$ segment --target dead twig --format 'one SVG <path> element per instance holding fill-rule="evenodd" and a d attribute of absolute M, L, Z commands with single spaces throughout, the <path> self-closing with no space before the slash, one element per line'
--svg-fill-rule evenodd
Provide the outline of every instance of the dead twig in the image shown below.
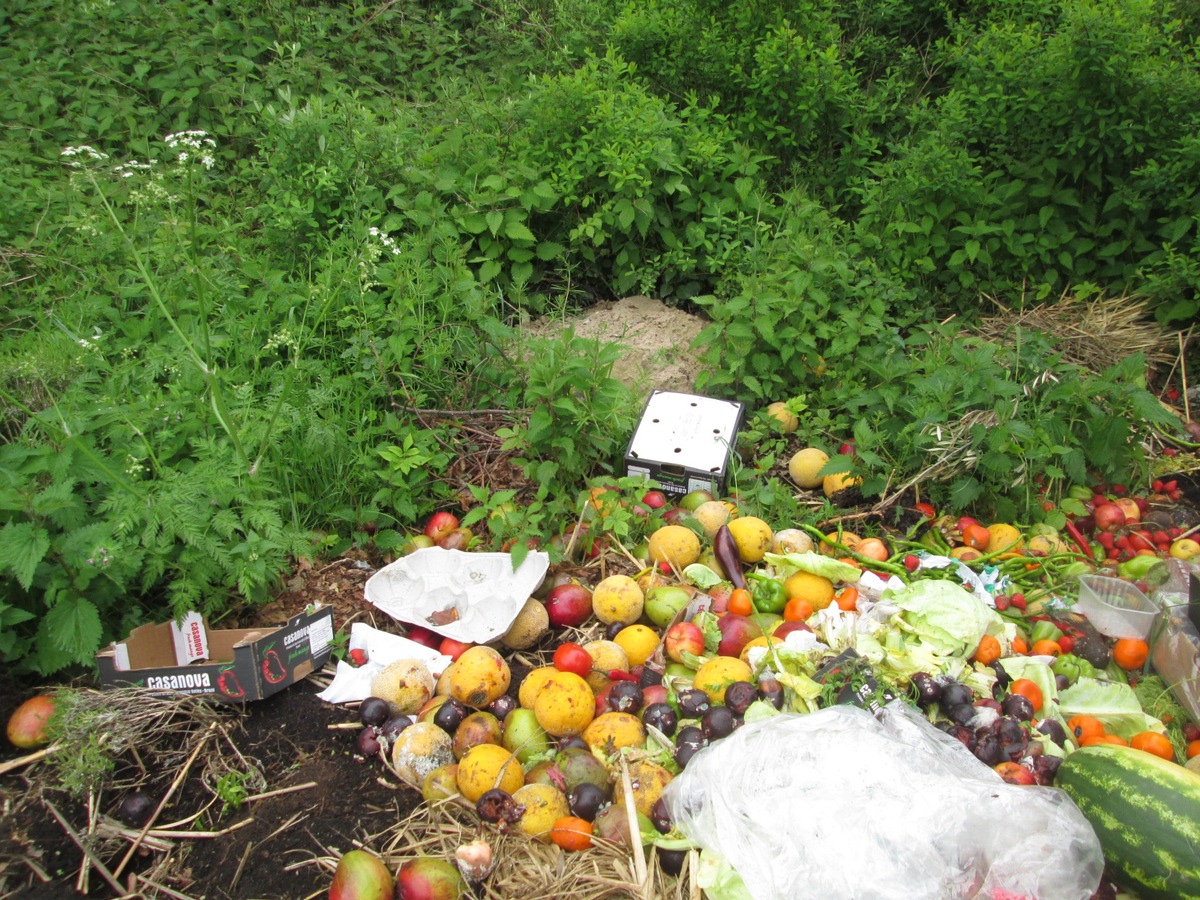
<path fill-rule="evenodd" d="M 126 892 L 116 877 L 92 851 L 86 844 L 78 833 L 51 802 L 43 796 L 42 803 L 47 809 L 77 846 L 86 858 L 106 882 L 119 896 L 123 896 Z"/>
<path fill-rule="evenodd" d="M 0 764 L 0 776 L 9 772 L 37 762 L 48 757 L 59 750 L 61 745 L 57 742 L 42 749 L 30 754 Z"/>
<path fill-rule="evenodd" d="M 142 839 L 151 828 L 175 792 L 185 779 L 194 761 L 207 743 L 212 733 L 217 727 L 217 723 L 212 721 L 198 742 L 184 765 L 177 774 L 176 777 L 143 827 L 137 839 L 131 844 L 126 853 L 114 871 L 113 875 L 118 877 L 130 860 L 140 845 Z"/>

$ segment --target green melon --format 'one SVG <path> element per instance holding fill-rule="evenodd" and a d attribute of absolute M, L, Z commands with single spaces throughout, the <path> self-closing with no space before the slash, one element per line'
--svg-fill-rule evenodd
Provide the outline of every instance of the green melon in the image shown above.
<path fill-rule="evenodd" d="M 1144 899 L 1183 900 L 1200 896 L 1200 776 L 1179 765 L 1139 750 L 1117 745 L 1098 744 L 1075 750 L 1063 760 L 1054 783 L 1073 799 L 1094 830 L 1102 848 L 1110 877 Z"/>

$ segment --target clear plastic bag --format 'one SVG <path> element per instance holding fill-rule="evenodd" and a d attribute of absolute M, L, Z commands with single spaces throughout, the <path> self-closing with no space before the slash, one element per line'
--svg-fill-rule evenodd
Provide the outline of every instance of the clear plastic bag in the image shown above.
<path fill-rule="evenodd" d="M 895 702 L 876 717 L 858 707 L 836 706 L 808 715 L 784 714 L 748 724 L 696 754 L 663 793 L 675 825 L 704 849 L 723 856 L 738 873 L 753 900 L 812 898 L 869 898 L 873 900 L 950 900 L 954 898 L 1087 900 L 1099 885 L 1104 865 L 1100 845 L 1090 825 L 1065 793 L 1050 787 L 1009 785 L 959 743 L 904 703 Z"/>

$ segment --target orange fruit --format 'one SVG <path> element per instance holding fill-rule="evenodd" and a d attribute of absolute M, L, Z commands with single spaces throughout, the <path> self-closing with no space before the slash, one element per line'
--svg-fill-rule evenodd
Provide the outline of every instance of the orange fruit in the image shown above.
<path fill-rule="evenodd" d="M 1147 752 L 1172 762 L 1176 761 L 1174 746 L 1164 734 L 1154 731 L 1143 731 L 1133 736 L 1129 743 L 1132 748 Z"/>
<path fill-rule="evenodd" d="M 1030 655 L 1039 656 L 1050 656 L 1057 657 L 1061 655 L 1062 651 L 1061 646 L 1056 641 L 1048 639 L 1035 641 L 1029 651 Z"/>
<path fill-rule="evenodd" d="M 631 667 L 643 664 L 653 653 L 657 647 L 660 639 L 659 635 L 654 629 L 642 624 L 633 624 L 621 629 L 613 639 L 626 653 Z"/>
<path fill-rule="evenodd" d="M 803 597 L 793 597 L 788 602 L 783 611 L 783 620 L 791 622 L 804 622 L 816 612 L 812 603 L 807 599 Z"/>
<path fill-rule="evenodd" d="M 977 662 L 983 665 L 990 665 L 1001 657 L 1001 646 L 997 638 L 991 635 L 985 634 L 981 639 L 973 655 L 973 659 Z"/>
<path fill-rule="evenodd" d="M 1026 697 L 1032 704 L 1035 712 L 1041 710 L 1043 703 L 1043 695 L 1041 690 L 1036 683 L 1031 680 L 1022 678 L 1014 680 L 1009 687 L 1009 694 L 1019 694 Z"/>
<path fill-rule="evenodd" d="M 1105 734 L 1082 739 L 1078 742 L 1081 747 L 1091 746 L 1097 744 L 1110 744 L 1122 746 L 1128 746 L 1128 742 L 1116 735 L 1110 734 Z"/>
<path fill-rule="evenodd" d="M 1084 740 L 1102 736 L 1106 733 L 1106 729 L 1102 722 L 1093 717 L 1082 715 L 1076 715 L 1067 720 L 1068 729 L 1079 744 Z"/>
<path fill-rule="evenodd" d="M 847 585 L 840 590 L 835 596 L 834 601 L 841 610 L 845 611 L 856 611 L 859 594 L 858 589 L 851 585 Z"/>
<path fill-rule="evenodd" d="M 592 844 L 593 824 L 585 819 L 574 816 L 563 816 L 556 820 L 550 831 L 550 840 L 565 850 L 573 852 L 589 848 Z"/>
<path fill-rule="evenodd" d="M 754 611 L 751 592 L 744 588 L 737 588 L 731 592 L 728 602 L 727 607 L 728 612 L 737 615 L 750 616 Z"/>
<path fill-rule="evenodd" d="M 1134 638 L 1121 638 L 1116 641 L 1112 650 L 1112 658 L 1121 668 L 1129 671 L 1143 668 L 1149 656 L 1149 647 L 1146 641 Z"/>
<path fill-rule="evenodd" d="M 968 525 L 962 532 L 962 543 L 967 547 L 980 551 L 984 551 L 987 547 L 991 536 L 987 528 L 977 523 Z"/>
<path fill-rule="evenodd" d="M 1189 760 L 1200 756 L 1200 739 L 1189 742 L 1186 748 L 1186 755 Z"/>

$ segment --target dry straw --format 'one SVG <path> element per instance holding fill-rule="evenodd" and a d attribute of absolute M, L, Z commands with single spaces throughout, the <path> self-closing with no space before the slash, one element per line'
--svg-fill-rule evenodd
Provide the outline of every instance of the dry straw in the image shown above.
<path fill-rule="evenodd" d="M 1115 362 L 1138 353 L 1144 354 L 1148 366 L 1154 368 L 1170 364 L 1175 358 L 1176 333 L 1165 329 L 1154 321 L 1149 301 L 1145 298 L 1123 293 L 1112 296 L 1102 293 L 1090 298 L 1083 298 L 1066 291 L 1057 300 L 1026 307 L 1024 294 L 1015 309 L 1007 306 L 997 297 L 985 295 L 985 299 L 997 308 L 997 314 L 984 317 L 970 332 L 989 341 L 1009 343 L 1021 332 L 1037 332 L 1052 338 L 1064 361 L 1098 373 L 1112 366 Z"/>

